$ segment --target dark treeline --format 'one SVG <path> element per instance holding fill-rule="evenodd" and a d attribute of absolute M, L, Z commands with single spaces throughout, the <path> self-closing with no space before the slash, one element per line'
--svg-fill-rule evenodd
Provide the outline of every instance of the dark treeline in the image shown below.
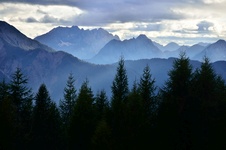
<path fill-rule="evenodd" d="M 67 80 L 64 91 L 64 97 L 58 105 L 52 100 L 44 83 L 40 86 L 38 91 L 35 95 L 27 85 L 27 79 L 19 68 L 15 72 L 11 78 L 11 82 L 7 83 L 3 80 L 0 84 L 0 150 L 15 149 L 52 149 L 57 150 L 64 149 L 76 149 L 80 150 L 95 149 L 111 150 L 128 149 L 173 149 L 177 150 L 226 149 L 225 138 L 226 140 L 226 86 L 221 77 L 215 74 L 208 59 L 204 58 L 203 62 L 200 68 L 194 70 L 185 54 L 182 54 L 179 59 L 175 59 L 172 69 L 168 72 L 169 77 L 164 86 L 158 89 L 155 85 L 155 81 L 152 77 L 150 68 L 148 65 L 144 68 L 142 76 L 134 82 L 132 89 L 129 89 L 127 75 L 123 58 L 119 61 L 116 74 L 111 86 L 112 92 L 112 96 L 109 101 L 104 90 L 102 90 L 94 94 L 89 84 L 88 80 L 84 81 L 79 90 L 75 89 L 75 81 L 74 77 L 71 73 Z"/>

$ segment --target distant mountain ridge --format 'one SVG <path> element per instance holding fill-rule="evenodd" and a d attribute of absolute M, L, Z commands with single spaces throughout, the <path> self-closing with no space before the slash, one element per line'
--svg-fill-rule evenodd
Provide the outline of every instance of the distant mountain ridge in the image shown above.
<path fill-rule="evenodd" d="M 58 27 L 53 29 L 49 32 L 43 35 L 37 37 L 34 39 L 45 44 L 57 50 L 62 50 L 88 62 L 100 64 L 109 64 L 117 62 L 120 56 L 122 56 L 127 60 L 151 59 L 152 58 L 163 58 L 178 57 L 181 52 L 186 52 L 187 56 L 191 59 L 195 60 L 202 61 L 204 56 L 207 56 L 212 61 L 226 60 L 225 52 L 226 48 L 221 46 L 222 44 L 216 42 L 216 46 L 211 46 L 215 43 L 206 43 L 200 42 L 194 45 L 190 46 L 180 45 L 174 42 L 171 42 L 164 46 L 158 43 L 151 40 L 145 35 L 141 35 L 136 38 L 128 39 L 121 41 L 117 35 L 113 36 L 112 34 L 101 28 L 97 29 L 89 30 L 80 29 L 80 28 L 76 26 L 70 27 Z"/>
<path fill-rule="evenodd" d="M 111 93 L 111 85 L 115 75 L 117 66 L 117 63 L 105 65 L 97 65 L 89 63 L 79 59 L 68 53 L 60 51 L 54 51 L 49 47 L 27 37 L 20 32 L 15 28 L 5 22 L 0 22 L 0 82 L 5 78 L 8 81 L 18 66 L 29 79 L 29 84 L 35 92 L 42 83 L 46 84 L 52 98 L 57 102 L 63 95 L 63 90 L 66 84 L 67 77 L 71 72 L 74 76 L 76 81 L 76 89 L 80 88 L 81 83 L 87 79 L 95 94 L 99 90 L 105 89 L 109 98 Z M 167 79 L 168 77 L 168 72 L 172 67 L 173 62 L 177 58 L 157 58 L 149 59 L 152 55 L 147 55 L 148 59 L 132 60 L 125 61 L 125 64 L 128 76 L 130 87 L 134 80 L 142 75 L 143 69 L 146 65 L 150 66 L 152 75 L 156 82 L 156 85 L 161 88 Z M 162 54 L 160 50 L 154 45 L 152 41 L 142 34 L 141 36 L 125 41 L 114 40 L 110 41 L 117 43 L 119 47 L 127 46 L 125 50 L 131 49 L 139 55 L 140 50 L 139 47 L 144 47 L 144 50 L 148 51 L 152 48 L 156 48 L 153 53 Z M 208 48 L 211 52 L 224 52 L 226 42 L 224 40 L 221 40 L 206 47 L 200 47 L 200 52 L 201 54 L 205 49 L 209 55 Z M 226 74 L 225 70 L 226 66 L 226 61 L 219 61 L 212 63 L 213 67 L 217 74 L 220 74 L 226 82 Z M 201 62 L 190 60 L 191 63 L 194 69 L 200 66 Z M 184 47 L 187 52 L 197 48 L 193 47 Z M 111 55 L 107 50 L 106 54 Z M 212 51 L 212 49 L 216 49 L 218 51 Z M 112 49 L 113 53 L 116 49 Z"/>
<path fill-rule="evenodd" d="M 61 50 L 72 54 L 77 57 L 81 59 L 88 59 L 94 56 L 105 44 L 114 39 L 119 40 L 119 38 L 116 34 L 115 36 L 111 34 L 105 30 L 101 28 L 98 29 L 88 30 L 81 29 L 77 26 L 74 26 L 70 27 L 58 27 L 53 29 L 47 33 L 36 37 L 35 40 L 36 40 L 51 47 L 56 50 Z"/>
<path fill-rule="evenodd" d="M 98 54 L 88 61 L 93 63 L 104 64 L 114 63 L 118 61 L 121 56 L 124 57 L 125 60 L 135 60 L 144 59 L 157 58 L 161 58 L 161 52 L 153 43 L 150 39 L 145 36 L 147 35 L 140 35 L 136 38 L 134 38 L 127 40 L 122 41 L 118 40 L 113 40 L 108 43 L 100 50 Z"/>
<path fill-rule="evenodd" d="M 156 42 L 154 42 L 152 43 L 160 49 L 160 50 L 164 52 L 165 51 L 174 51 L 180 48 L 180 45 L 176 44 L 178 43 L 172 42 L 171 42 L 164 46 Z"/>
<path fill-rule="evenodd" d="M 208 57 L 210 60 L 211 61 L 213 62 L 221 60 L 226 60 L 226 41 L 224 40 L 218 40 L 218 41 L 212 44 L 208 45 L 205 49 L 195 56 L 194 57 L 193 59 L 197 60 L 201 60 L 204 56 Z"/>

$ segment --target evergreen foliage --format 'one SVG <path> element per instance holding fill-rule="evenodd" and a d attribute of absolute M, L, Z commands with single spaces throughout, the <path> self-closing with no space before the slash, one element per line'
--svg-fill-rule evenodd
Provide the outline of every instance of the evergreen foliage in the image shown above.
<path fill-rule="evenodd" d="M 60 101 L 60 111 L 63 123 L 64 124 L 67 126 L 68 126 L 71 116 L 73 112 L 74 105 L 77 97 L 76 93 L 76 89 L 74 83 L 75 85 L 75 80 L 72 74 L 70 74 L 67 81 L 66 87 L 64 89 L 64 99 Z"/>
<path fill-rule="evenodd" d="M 164 150 L 164 148 L 171 149 L 181 149 L 190 148 L 191 145 L 189 137 L 190 132 L 189 130 L 190 122 L 188 118 L 188 112 L 191 107 L 189 107 L 190 99 L 190 91 L 192 75 L 192 67 L 190 64 L 189 60 L 183 52 L 178 59 L 174 60 L 173 69 L 169 73 L 169 78 L 166 82 L 165 87 L 162 89 L 161 94 L 162 101 L 159 112 L 159 124 L 158 126 L 161 137 L 165 144 L 161 145 Z"/>
<path fill-rule="evenodd" d="M 116 145 L 116 149 L 121 149 L 125 148 L 125 143 L 119 141 L 124 141 L 126 137 L 125 133 L 124 132 L 126 128 L 125 123 L 125 104 L 127 100 L 129 92 L 128 84 L 128 80 L 126 70 L 124 64 L 124 60 L 122 57 L 119 61 L 117 69 L 117 72 L 113 81 L 111 89 L 112 89 L 111 109 L 112 111 L 112 129 L 114 141 L 118 144 L 114 144 L 115 147 Z"/>
<path fill-rule="evenodd" d="M 39 89 L 38 92 L 35 97 L 35 104 L 33 116 L 32 135 L 32 139 L 33 149 L 60 149 L 60 136 L 61 132 L 60 125 L 60 115 L 55 103 L 53 102 L 52 102 L 45 84 L 42 84 Z"/>
<path fill-rule="evenodd" d="M 220 142 L 222 137 L 218 138 L 218 135 L 223 135 L 225 132 L 224 128 L 221 127 L 225 125 L 225 118 L 222 116 L 225 116 L 225 95 L 226 89 L 224 81 L 222 80 L 220 76 L 216 75 L 210 63 L 208 58 L 205 57 L 200 69 L 197 69 L 194 76 L 193 83 L 194 85 L 192 89 L 192 94 L 194 101 L 193 102 L 193 106 L 195 109 L 190 114 L 194 113 L 191 118 L 195 121 L 194 123 L 193 132 L 194 144 L 200 149 L 211 149 L 215 148 L 220 149 L 224 149 L 225 145 Z"/>
<path fill-rule="evenodd" d="M 199 69 L 193 70 L 188 57 L 183 52 L 179 59 L 175 59 L 172 69 L 168 73 L 169 77 L 162 88 L 158 91 L 151 74 L 151 70 L 148 65 L 144 68 L 143 73 L 138 81 L 135 80 L 132 88 L 129 91 L 128 80 L 123 58 L 120 59 L 115 77 L 112 83 L 112 96 L 109 102 L 105 90 L 98 91 L 95 97 L 87 79 L 79 89 L 77 97 L 75 86 L 75 81 L 72 74 L 69 75 L 66 86 L 64 90 L 64 97 L 59 104 L 59 108 L 52 100 L 45 84 L 41 84 L 34 98 L 31 89 L 27 86 L 28 80 L 19 67 L 12 76 L 11 82 L 7 83 L 3 80 L 0 84 L 0 149 L 95 149 L 108 149 L 110 150 L 127 149 L 167 149 L 171 150 L 204 149 L 226 149 L 225 141 L 226 135 L 226 85 L 223 79 L 215 73 L 208 58 L 205 57 Z"/>
<path fill-rule="evenodd" d="M 15 72 L 12 76 L 12 79 L 9 86 L 9 90 L 10 96 L 12 100 L 13 104 L 15 108 L 15 112 L 16 118 L 15 117 L 17 124 L 14 126 L 16 126 L 16 130 L 15 137 L 16 138 L 15 142 L 15 146 L 16 148 L 19 144 L 23 149 L 26 148 L 27 144 L 25 144 L 29 138 L 29 136 L 28 138 L 31 129 L 32 113 L 33 105 L 32 107 L 33 96 L 32 89 L 27 86 L 28 80 L 28 79 L 22 72 L 20 68 L 17 68 Z"/>
<path fill-rule="evenodd" d="M 91 89 L 88 85 L 88 80 L 86 80 L 82 85 L 79 91 L 78 97 L 76 101 L 74 106 L 74 110 L 71 121 L 70 126 L 69 136 L 70 140 L 70 149 L 89 149 L 91 145 L 91 138 L 94 132 L 96 124 L 96 119 L 94 105 L 94 100 L 93 93 Z"/>
<path fill-rule="evenodd" d="M 70 120 L 71 120 L 75 103 L 77 97 L 76 93 L 75 82 L 74 76 L 70 73 L 68 78 L 67 80 L 66 87 L 64 89 L 64 99 L 62 100 L 60 100 L 59 108 L 62 121 L 63 127 L 63 142 L 66 146 L 65 149 L 68 149 L 68 142 Z"/>
<path fill-rule="evenodd" d="M 99 120 L 106 119 L 107 115 L 108 115 L 109 111 L 110 108 L 107 96 L 105 91 L 103 90 L 99 91 L 101 92 L 97 92 L 97 94 L 95 98 L 95 106 L 97 115 L 97 119 Z"/>

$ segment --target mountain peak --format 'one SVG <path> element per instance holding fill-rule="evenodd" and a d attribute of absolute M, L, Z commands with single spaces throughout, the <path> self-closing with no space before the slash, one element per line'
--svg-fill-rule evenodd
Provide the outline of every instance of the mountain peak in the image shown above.
<path fill-rule="evenodd" d="M 73 26 L 71 27 L 59 27 L 55 28 L 48 32 L 35 38 L 35 40 L 47 45 L 52 48 L 58 50 L 62 50 L 71 54 L 81 59 L 88 59 L 92 57 L 97 54 L 102 47 L 106 44 L 113 39 L 119 39 L 119 37 L 113 35 L 107 31 L 102 28 L 90 29 L 86 29 L 80 28 L 77 26 Z"/>
<path fill-rule="evenodd" d="M 172 42 L 168 43 L 168 44 L 164 46 L 163 51 L 174 51 L 180 48 L 180 47 L 177 43 L 173 42 Z"/>
<path fill-rule="evenodd" d="M 0 32 L 4 33 L 5 35 L 9 33 L 10 33 L 19 34 L 17 33 L 23 34 L 13 26 L 4 21 L 0 21 Z"/>
<path fill-rule="evenodd" d="M 79 29 L 79 27 L 75 25 L 71 26 L 71 28 Z"/>
<path fill-rule="evenodd" d="M 218 40 L 215 44 L 226 44 L 226 41 L 222 39 Z"/>
<path fill-rule="evenodd" d="M 3 21 L 0 20 L 0 27 L 7 25 L 9 25 L 7 22 Z"/>
<path fill-rule="evenodd" d="M 146 40 L 148 40 L 146 39 L 150 40 L 145 34 L 141 34 L 135 39 Z"/>
<path fill-rule="evenodd" d="M 178 44 L 174 42 L 172 42 L 168 43 L 165 47 L 170 46 L 176 46 L 174 47 L 180 46 Z"/>
<path fill-rule="evenodd" d="M 45 45 L 41 44 L 38 42 L 29 38 L 18 30 L 13 26 L 4 21 L 0 21 L 0 38 L 11 46 L 20 48 L 24 50 L 28 50 L 41 49 L 48 51 L 52 51 L 54 50 L 50 48 Z"/>

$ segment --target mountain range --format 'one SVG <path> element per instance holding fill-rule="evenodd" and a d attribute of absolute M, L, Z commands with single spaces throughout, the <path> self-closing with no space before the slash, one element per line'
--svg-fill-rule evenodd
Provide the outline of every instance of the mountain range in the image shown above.
<path fill-rule="evenodd" d="M 57 51 L 39 42 L 24 35 L 14 27 L 5 22 L 0 21 L 0 82 L 3 78 L 8 82 L 18 66 L 24 73 L 28 78 L 29 85 L 35 92 L 42 83 L 46 84 L 52 98 L 57 101 L 63 97 L 63 90 L 66 85 L 67 78 L 71 72 L 74 76 L 76 81 L 76 88 L 79 89 L 82 83 L 87 79 L 89 80 L 89 84 L 94 92 L 104 89 L 109 97 L 111 96 L 111 85 L 116 73 L 117 63 L 102 65 L 87 62 L 76 57 L 64 51 Z M 162 87 L 168 77 L 168 72 L 172 67 L 173 62 L 177 58 L 154 58 L 152 57 L 162 55 L 163 51 L 158 48 L 153 42 L 144 35 L 141 35 L 136 38 L 128 40 L 121 41 L 118 39 L 111 40 L 100 50 L 99 55 L 108 49 L 105 47 L 114 46 L 115 42 L 115 47 L 122 48 L 123 52 L 130 49 L 128 53 L 134 53 L 139 54 L 139 48 L 143 46 L 142 52 L 147 51 L 148 56 L 143 55 L 144 59 L 135 60 L 136 59 L 131 56 L 127 58 L 135 59 L 133 60 L 126 60 L 125 65 L 127 72 L 130 86 L 132 85 L 133 81 L 141 76 L 143 69 L 146 65 L 150 66 L 152 75 L 155 79 L 157 87 Z M 195 50 L 199 51 L 198 54 L 200 54 L 205 50 L 207 55 L 209 53 L 208 49 L 214 48 L 218 47 L 217 52 L 222 52 L 225 47 L 225 41 L 221 40 L 208 46 L 196 45 L 190 47 L 184 47 L 185 50 L 195 56 L 198 56 Z M 226 66 L 226 61 L 218 61 L 213 63 L 213 67 L 217 74 L 220 74 L 226 81 L 226 74 L 225 70 Z M 200 66 L 200 62 L 195 60 L 191 60 L 191 63 L 194 69 Z M 106 54 L 105 58 L 110 58 L 110 55 L 113 55 L 114 51 L 118 51 L 112 48 L 110 52 Z M 105 57 L 103 53 L 101 57 Z M 121 54 L 116 52 L 115 52 L 115 54 Z"/>
<path fill-rule="evenodd" d="M 117 35 L 113 35 L 101 28 L 97 29 L 89 30 L 80 29 L 80 28 L 76 26 L 70 27 L 58 27 L 53 29 L 47 33 L 39 36 L 34 39 L 56 50 L 61 50 L 71 54 L 78 58 L 92 63 L 101 64 L 109 64 L 114 63 L 118 61 L 119 57 L 123 56 L 125 60 L 137 60 L 141 59 L 162 58 L 178 57 L 181 52 L 185 52 L 190 59 L 195 60 L 202 61 L 204 56 L 206 56 L 213 62 L 221 60 L 226 60 L 226 42 L 223 40 L 216 41 L 215 43 L 203 43 L 201 42 L 191 46 L 181 45 L 174 42 L 171 42 L 164 46 L 150 39 L 145 35 L 139 35 L 138 37 L 125 40 L 120 40 Z"/>
<path fill-rule="evenodd" d="M 115 36 L 111 34 L 105 30 L 101 28 L 98 29 L 88 30 L 81 29 L 77 26 L 74 26 L 70 27 L 58 27 L 53 29 L 47 33 L 39 36 L 34 39 L 56 50 L 62 50 L 68 53 L 70 53 L 77 57 L 81 59 L 88 59 L 96 55 L 101 48 L 110 41 L 114 39 L 119 40 L 119 38 L 117 35 Z"/>
<path fill-rule="evenodd" d="M 123 56 L 125 60 L 137 60 L 141 59 L 160 58 L 161 56 L 161 51 L 154 45 L 150 39 L 148 39 L 145 35 L 141 35 L 136 38 L 135 38 L 128 40 L 121 41 L 119 40 L 113 40 L 108 43 L 100 50 L 98 54 L 88 61 L 91 62 L 99 64 L 108 64 L 117 62 L 121 56 Z"/>

